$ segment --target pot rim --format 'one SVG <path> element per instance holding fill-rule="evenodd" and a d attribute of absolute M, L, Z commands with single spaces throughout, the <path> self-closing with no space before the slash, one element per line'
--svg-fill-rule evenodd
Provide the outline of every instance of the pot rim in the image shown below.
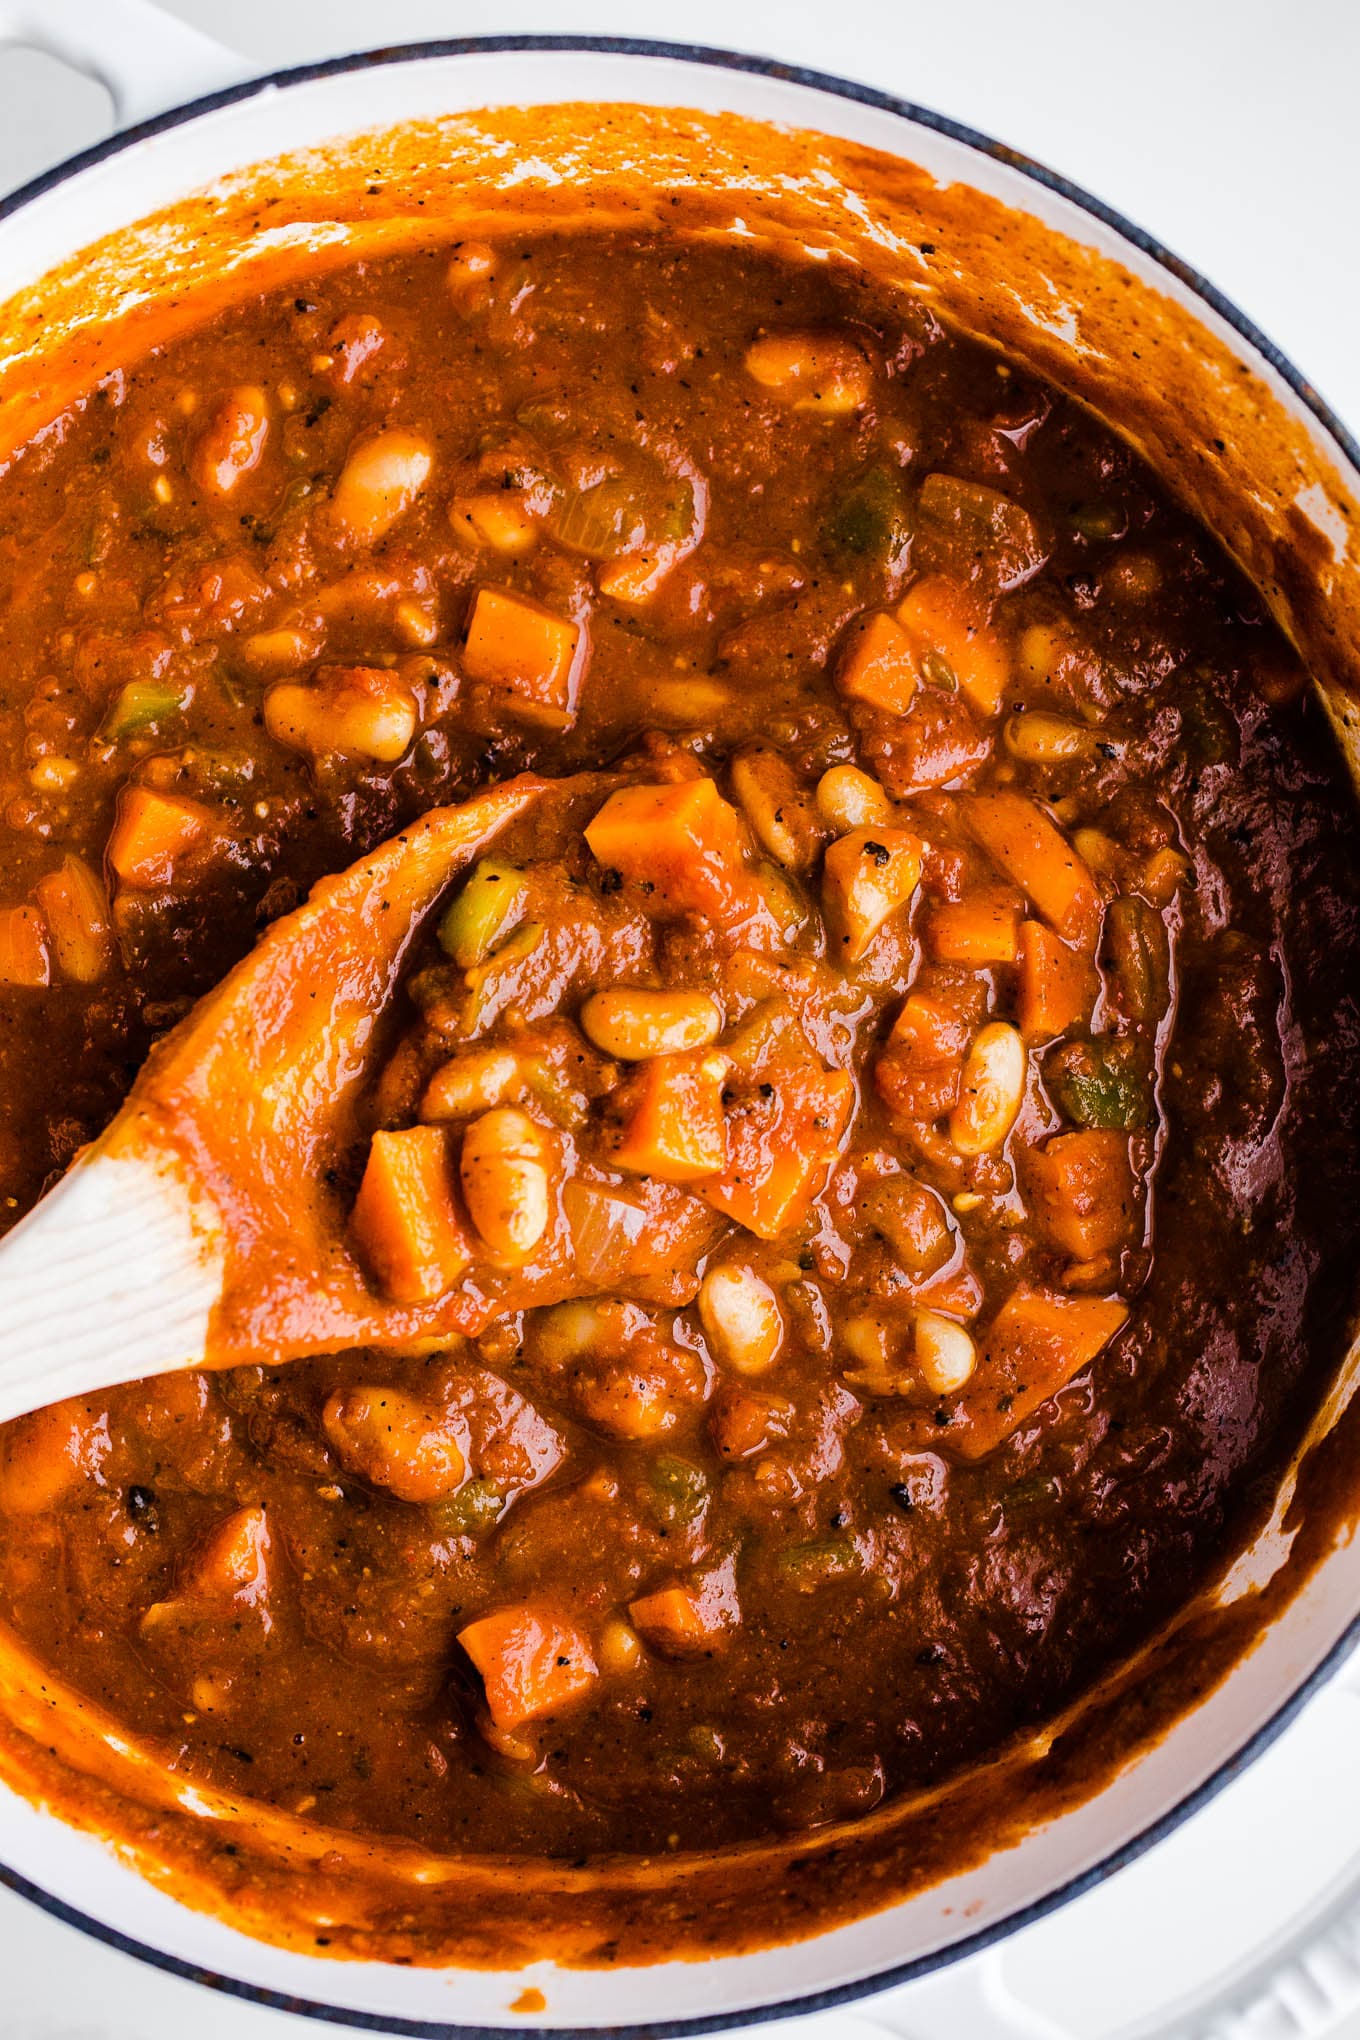
<path fill-rule="evenodd" d="M 1272 368 L 1359 475 L 1360 443 L 1294 362 L 1204 274 L 1127 216 L 1046 164 L 958 120 L 873 86 L 812 68 L 715 46 L 647 38 L 566 33 L 475 36 L 416 41 L 280 68 L 194 98 L 122 130 L 57 164 L 0 200 L 0 223 L 76 175 L 116 157 L 127 147 L 269 90 L 308 84 L 352 72 L 440 58 L 555 51 L 661 60 L 759 76 L 882 111 L 944 137 L 1017 173 L 1097 220 L 1179 282 Z M 766 2024 L 845 2006 L 943 1970 L 1000 1943 L 1048 1916 L 1140 1858 L 1233 1783 L 1285 1730 L 1360 1643 L 1359 1610 L 1320 1660 L 1262 1724 L 1193 1789 L 1152 1822 L 1073 1877 L 1001 1919 L 936 1950 L 829 1988 L 770 2003 L 680 2019 L 588 2026 L 523 2023 L 526 2030 L 553 2040 L 657 2040 Z M 0 1884 L 60 1921 L 118 1952 L 223 1995 L 324 2023 L 419 2040 L 504 2040 L 509 2027 L 407 2018 L 325 2003 L 215 1972 L 110 1927 L 0 1861 Z"/>

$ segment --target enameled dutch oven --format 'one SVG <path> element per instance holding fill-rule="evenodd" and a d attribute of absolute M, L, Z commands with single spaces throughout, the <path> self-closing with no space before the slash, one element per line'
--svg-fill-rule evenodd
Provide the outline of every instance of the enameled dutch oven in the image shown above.
<path fill-rule="evenodd" d="M 1360 451 L 1287 360 L 1210 286 L 1132 226 L 1051 173 L 940 117 L 861 86 L 719 51 L 570 37 L 450 42 L 356 56 L 264 78 L 141 0 L 38 0 L 0 7 L 0 38 L 40 44 L 108 82 L 126 130 L 27 187 L 0 208 L 0 455 L 156 329 L 301 263 L 397 246 L 435 217 L 521 210 L 537 220 L 680 221 L 687 231 L 753 235 L 855 259 L 920 290 L 954 323 L 989 338 L 1089 403 L 1126 435 L 1234 553 L 1305 654 L 1355 769 L 1360 685 Z M 0 1877 L 59 1916 L 168 1969 L 266 2003 L 381 2031 L 425 2034 L 526 2026 L 674 2033 L 734 2025 L 847 2001 L 946 1964 L 1013 1931 L 1143 1850 L 1239 1771 L 1341 1660 L 1360 1631 L 1360 1539 L 1354 1539 L 1360 1354 L 1314 1419 L 1270 1517 L 1205 1600 L 1073 1718 L 1014 1754 L 1035 1776 L 1025 1829 L 977 1836 L 971 1865 L 853 1922 L 773 1950 L 647 1967 L 440 1970 L 333 1961 L 253 1938 L 160 1887 L 103 1844 L 0 1783 Z M 21 1738 L 0 1739 L 0 1775 L 19 1780 Z M 979 2000 L 965 2021 L 971 2036 L 1002 2028 Z M 543 1989 L 544 2009 L 509 2009 L 527 1985 Z"/>

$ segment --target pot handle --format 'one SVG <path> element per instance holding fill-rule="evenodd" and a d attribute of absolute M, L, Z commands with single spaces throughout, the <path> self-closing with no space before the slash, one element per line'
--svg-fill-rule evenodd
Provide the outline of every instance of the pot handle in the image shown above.
<path fill-rule="evenodd" d="M 23 45 L 43 50 L 66 65 L 102 83 L 112 97 L 116 127 L 125 128 L 197 98 L 256 77 L 260 67 L 147 0 L 0 0 L 0 45 Z"/>
<path fill-rule="evenodd" d="M 1360 1855 L 1343 1870 L 1299 1918 L 1204 1991 L 1158 2012 L 1154 2025 L 1139 2024 L 1129 2035 L 1155 2035 L 1160 2040 L 1335 2040 L 1341 2023 L 1360 2008 Z M 875 2024 L 885 2040 L 1024 2040 L 1076 2040 L 1071 2030 L 1014 1993 L 1006 1976 L 1004 1943 L 861 2009 L 862 2022 Z M 1360 1655 L 1357 1651 L 1336 1676 L 1336 1688 L 1360 1705 Z"/>

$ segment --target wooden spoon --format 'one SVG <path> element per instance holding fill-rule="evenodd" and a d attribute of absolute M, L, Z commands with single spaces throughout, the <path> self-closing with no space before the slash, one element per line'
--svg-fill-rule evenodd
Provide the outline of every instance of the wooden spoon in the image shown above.
<path fill-rule="evenodd" d="M 70 1396 L 191 1366 L 224 1366 L 364 1343 L 412 1341 L 441 1327 L 438 1309 L 388 1306 L 372 1295 L 345 1241 L 345 1208 L 328 1175 L 359 1133 L 355 1107 L 363 1089 L 375 1028 L 388 1005 L 413 938 L 453 875 L 544 792 L 544 783 L 526 775 L 454 807 L 431 811 L 344 872 L 321 881 L 301 908 L 275 923 L 252 951 L 151 1054 L 116 1119 L 0 1247 L 0 1422 Z"/>

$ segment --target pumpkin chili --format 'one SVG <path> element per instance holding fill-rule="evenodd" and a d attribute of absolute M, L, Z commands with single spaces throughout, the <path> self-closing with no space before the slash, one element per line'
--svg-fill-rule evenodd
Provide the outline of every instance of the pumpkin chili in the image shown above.
<path fill-rule="evenodd" d="M 12 1223 L 112 1113 L 148 1048 L 308 887 L 427 809 L 528 768 L 552 783 L 453 887 L 411 958 L 342 1185 L 350 1242 L 379 1297 L 452 1304 L 458 1327 L 415 1351 L 356 1351 L 163 1379 L 37 1413 L 0 1433 L 0 1613 L 22 1640 L 176 1773 L 334 1827 L 460 1850 L 567 1857 L 717 1846 L 841 1821 L 974 1762 L 1090 1687 L 1208 1579 L 1270 1487 L 1341 1344 L 1354 1283 L 1360 918 L 1351 794 L 1297 660 L 1247 586 L 1125 446 L 1064 396 L 856 273 L 723 245 L 565 232 L 368 262 L 226 310 L 100 384 L 0 480 L 0 1223 Z"/>

